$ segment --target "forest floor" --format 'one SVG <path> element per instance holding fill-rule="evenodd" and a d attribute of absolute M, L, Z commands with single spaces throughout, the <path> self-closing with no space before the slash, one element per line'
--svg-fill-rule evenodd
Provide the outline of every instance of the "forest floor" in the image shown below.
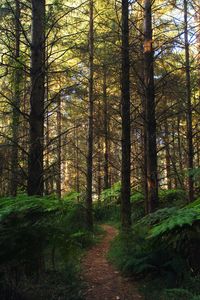
<path fill-rule="evenodd" d="M 105 235 L 100 243 L 99 243 L 90 249 L 83 260 L 83 277 L 87 287 L 85 294 L 85 299 L 88 300 L 138 300 L 142 300 L 143 298 L 138 292 L 136 284 L 132 279 L 121 276 L 119 272 L 115 269 L 113 265 L 107 261 L 107 256 L 109 249 L 111 241 L 115 238 L 118 232 L 114 227 L 107 225 L 101 225 L 105 231 Z"/>

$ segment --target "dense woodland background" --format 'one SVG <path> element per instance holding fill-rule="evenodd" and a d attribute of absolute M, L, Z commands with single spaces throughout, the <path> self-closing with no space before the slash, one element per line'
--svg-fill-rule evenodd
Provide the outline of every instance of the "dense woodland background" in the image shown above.
<path fill-rule="evenodd" d="M 200 262 L 198 256 L 199 247 L 200 193 L 200 6 L 198 0 L 137 1 L 91 0 L 1 0 L 0 7 L 0 213 L 1 248 L 0 253 L 0 273 L 1 299 L 53 299 L 58 299 L 57 289 L 44 295 L 43 289 L 35 279 L 48 270 L 46 286 L 59 286 L 63 293 L 60 299 L 82 299 L 77 262 L 80 253 L 94 242 L 100 229 L 95 225 L 99 222 L 112 222 L 122 230 L 111 250 L 110 260 L 126 273 L 161 278 L 166 272 L 170 283 L 163 287 L 164 293 L 157 292 L 158 285 L 147 299 L 198 299 L 199 290 L 193 294 L 194 287 L 182 288 L 184 280 L 197 287 L 195 280 L 199 280 Z M 163 254 L 168 261 L 155 262 L 155 257 L 161 257 L 164 250 L 168 253 Z M 74 286 L 68 279 L 73 277 Z M 171 273 L 166 270 L 167 263 Z M 186 280 L 185 273 L 191 278 Z"/>

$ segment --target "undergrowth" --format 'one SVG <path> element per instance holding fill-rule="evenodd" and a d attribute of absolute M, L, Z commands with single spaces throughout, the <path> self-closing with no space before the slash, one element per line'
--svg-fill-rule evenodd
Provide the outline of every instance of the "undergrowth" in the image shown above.
<path fill-rule="evenodd" d="M 123 273 L 128 276 L 133 276 L 141 282 L 141 289 L 147 300 L 159 300 L 184 299 L 191 300 L 200 299 L 200 290 L 199 286 L 200 278 L 200 261 L 199 257 L 200 247 L 200 201 L 198 200 L 189 205 L 183 206 L 185 199 L 181 199 L 180 195 L 185 193 L 178 191 L 177 203 L 173 206 L 167 204 L 177 199 L 169 200 L 170 196 L 177 193 L 171 192 L 167 193 L 166 208 L 161 208 L 155 212 L 138 220 L 134 223 L 131 233 L 126 235 L 121 233 L 113 242 L 108 256 L 109 260 Z"/>
<path fill-rule="evenodd" d="M 77 196 L 70 193 L 69 197 L 65 196 L 62 200 L 57 199 L 53 196 L 40 198 L 41 197 L 29 197 L 25 195 L 21 195 L 16 198 L 1 198 L 0 205 L 0 296 L 1 300 L 21 299 L 34 300 L 53 299 L 65 299 L 74 300 L 82 299 L 81 290 L 82 284 L 79 277 L 80 271 L 80 259 L 84 250 L 94 242 L 94 237 L 92 233 L 88 232 L 85 222 L 85 206 L 75 200 Z"/>

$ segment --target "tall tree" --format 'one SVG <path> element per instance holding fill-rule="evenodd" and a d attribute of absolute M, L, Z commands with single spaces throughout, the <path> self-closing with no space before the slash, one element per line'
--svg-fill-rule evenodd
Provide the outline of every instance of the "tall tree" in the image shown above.
<path fill-rule="evenodd" d="M 130 69 L 129 46 L 129 4 L 128 0 L 122 0 L 122 50 L 121 81 L 121 99 L 122 131 L 122 155 L 121 178 L 121 216 L 122 228 L 127 231 L 131 225 L 131 216 L 130 193 L 131 193 L 130 180 L 131 158 L 130 160 L 131 152 L 130 124 Z"/>
<path fill-rule="evenodd" d="M 89 5 L 89 16 L 90 20 L 89 21 L 89 81 L 88 104 L 88 134 L 87 147 L 88 145 L 87 154 L 87 176 L 86 199 L 86 216 L 88 228 L 91 229 L 93 228 L 92 202 L 92 195 L 93 173 L 93 128 L 94 98 L 93 88 L 94 78 L 94 5 L 93 0 L 90 0 Z"/>
<path fill-rule="evenodd" d="M 157 167 L 157 158 L 156 135 L 156 129 L 155 106 L 155 99 L 154 76 L 154 55 L 152 35 L 152 4 L 151 0 L 145 0 L 144 7 L 144 62 L 144 74 L 145 96 L 145 115 L 146 127 L 145 125 L 146 133 L 146 141 L 147 169 L 147 177 L 148 199 L 148 209 L 150 213 L 155 210 L 158 204 L 158 190 Z"/>
<path fill-rule="evenodd" d="M 12 196 L 16 196 L 17 194 L 18 185 L 19 181 L 18 174 L 18 148 L 19 125 L 20 117 L 20 89 L 21 75 L 20 56 L 20 31 L 21 33 L 20 24 L 20 11 L 21 9 L 19 0 L 15 0 L 14 22 L 15 24 L 15 43 L 14 52 L 15 50 L 14 57 L 15 62 L 14 78 L 13 82 L 14 86 L 14 94 L 13 109 L 12 113 L 13 113 L 12 119 L 13 117 L 12 124 L 12 143 L 11 166 L 11 181 L 10 185 L 11 187 L 11 191 L 10 191 Z"/>
<path fill-rule="evenodd" d="M 61 108 L 61 97 L 59 93 L 58 97 L 57 110 L 57 136 L 58 134 L 57 141 L 57 174 L 56 183 L 57 195 L 60 199 L 61 198 L 62 190 L 61 182 L 62 180 L 61 174 L 62 158 L 62 152 L 61 154 L 62 148 L 62 130 L 61 132 L 62 127 L 62 123 Z"/>
<path fill-rule="evenodd" d="M 187 130 L 187 143 L 188 167 L 189 172 L 193 169 L 193 159 L 194 155 L 193 142 L 193 138 L 192 117 L 192 113 L 191 92 L 191 85 L 190 64 L 190 54 L 189 47 L 188 26 L 188 1 L 184 0 L 184 31 L 185 53 L 185 63 L 186 85 L 186 108 Z M 190 203 L 193 200 L 194 196 L 194 189 L 193 174 L 189 173 L 188 178 L 188 197 Z"/>
<path fill-rule="evenodd" d="M 103 68 L 103 95 L 104 113 L 104 141 L 105 145 L 104 156 L 104 189 L 107 189 L 109 186 L 109 156 L 108 133 L 109 122 L 108 118 L 109 118 L 108 113 L 108 109 L 107 90 L 107 75 L 106 66 L 104 63 Z"/>
<path fill-rule="evenodd" d="M 29 153 L 28 176 L 28 195 L 43 195 L 44 184 L 43 175 L 43 156 L 44 128 L 44 96 L 45 90 L 44 86 L 45 78 L 45 0 L 32 0 L 32 32 L 31 55 L 31 85 L 30 108 L 30 115 L 29 119 L 30 127 L 30 146 Z"/>

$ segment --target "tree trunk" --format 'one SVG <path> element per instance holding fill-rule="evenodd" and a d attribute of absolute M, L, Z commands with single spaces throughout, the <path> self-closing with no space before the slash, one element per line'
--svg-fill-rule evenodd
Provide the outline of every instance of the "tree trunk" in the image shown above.
<path fill-rule="evenodd" d="M 105 145 L 104 156 L 104 189 L 110 188 L 109 187 L 109 162 L 108 164 L 109 158 L 109 154 L 108 135 L 108 112 L 107 93 L 107 76 L 106 67 L 104 64 L 103 69 L 103 94 L 104 112 L 104 141 Z"/>
<path fill-rule="evenodd" d="M 188 30 L 188 5 L 187 0 L 184 0 L 184 24 L 185 28 L 184 32 L 185 44 L 185 64 L 186 84 L 186 110 L 187 130 L 187 140 L 188 150 L 187 148 L 188 156 L 188 171 L 192 170 L 193 168 L 193 159 L 194 155 L 193 144 L 193 138 L 192 119 L 192 115 L 191 94 L 191 86 L 190 65 L 190 55 L 189 51 Z M 193 178 L 192 174 L 188 174 L 188 198 L 189 202 L 193 201 L 194 195 L 194 185 Z"/>
<path fill-rule="evenodd" d="M 183 154 L 181 141 L 180 126 L 181 121 L 180 116 L 177 116 L 177 136 L 178 150 L 179 166 L 179 172 L 182 178 L 183 172 Z M 184 180 L 183 182 L 183 187 L 184 185 Z"/>
<path fill-rule="evenodd" d="M 143 188 L 145 200 L 145 213 L 147 214 L 149 213 L 148 198 L 148 188 L 147 171 L 147 137 L 146 128 L 146 124 L 145 115 L 144 117 L 144 122 L 143 126 L 144 130 L 143 131 L 143 160 L 144 158 L 143 165 Z M 144 111 L 145 113 L 145 109 L 144 107 Z"/>
<path fill-rule="evenodd" d="M 78 194 L 80 191 L 80 179 L 79 164 L 79 144 L 78 129 L 76 122 L 75 120 L 75 138 L 76 154 L 75 152 L 76 160 L 76 190 Z M 79 202 L 79 197 L 77 198 L 78 200 Z"/>
<path fill-rule="evenodd" d="M 151 0 L 145 0 L 145 10 L 144 33 L 144 73 L 145 95 L 145 106 L 146 112 L 145 116 L 146 122 L 146 138 L 147 170 L 148 194 L 148 200 L 149 212 L 153 212 L 158 205 L 158 190 L 157 167 L 157 158 L 156 135 L 156 129 L 155 106 L 155 101 L 154 78 L 154 54 L 152 36 L 152 17 Z"/>
<path fill-rule="evenodd" d="M 44 155 L 45 159 L 45 171 L 44 186 L 45 194 L 47 195 L 51 194 L 52 190 L 50 190 L 50 179 L 51 179 L 53 175 L 49 173 L 51 172 L 51 171 L 49 159 L 50 147 L 49 148 L 50 140 L 50 125 L 49 102 L 49 74 L 48 69 L 49 65 L 48 56 L 49 55 L 48 50 L 48 40 L 46 40 L 46 53 L 47 57 L 46 62 L 46 95 L 45 104 L 46 108 L 45 115 L 46 130 L 45 135 L 45 151 Z"/>
<path fill-rule="evenodd" d="M 32 0 L 32 34 L 31 57 L 31 86 L 30 109 L 30 116 L 29 120 L 30 124 L 30 145 L 29 154 L 28 177 L 28 195 L 43 195 L 43 175 L 43 156 L 44 128 L 44 95 L 45 67 L 45 0 Z"/>
<path fill-rule="evenodd" d="M 15 0 L 15 56 L 14 54 L 15 60 L 15 64 L 16 68 L 14 72 L 14 95 L 13 106 L 12 115 L 13 113 L 12 120 L 12 142 L 11 165 L 11 183 L 10 192 L 12 196 L 16 196 L 17 194 L 18 185 L 19 181 L 18 174 L 18 145 L 19 139 L 18 141 L 19 130 L 20 112 L 19 114 L 20 104 L 20 85 L 22 73 L 21 68 L 19 64 L 20 54 L 20 5 L 19 0 Z"/>
<path fill-rule="evenodd" d="M 98 201 L 100 202 L 102 187 L 101 169 L 101 143 L 100 137 L 99 136 L 98 147 L 98 154 L 97 169 L 97 187 Z"/>
<path fill-rule="evenodd" d="M 168 120 L 166 120 L 164 124 L 165 132 L 165 152 L 166 168 L 166 173 L 167 183 L 167 187 L 168 189 L 172 189 L 171 173 L 171 169 L 170 154 L 169 137 L 169 131 L 168 124 Z"/>
<path fill-rule="evenodd" d="M 121 84 L 121 90 L 122 128 L 122 156 L 121 179 L 121 221 L 123 230 L 129 230 L 131 225 L 131 215 L 130 192 L 131 194 L 130 182 L 131 158 L 130 160 L 131 152 L 130 129 L 130 70 L 129 47 L 129 5 L 128 0 L 122 0 L 122 49 Z"/>
<path fill-rule="evenodd" d="M 91 230 L 93 229 L 93 225 L 92 204 L 92 196 L 93 174 L 93 115 L 94 105 L 93 100 L 94 102 L 93 95 L 93 76 L 94 72 L 93 68 L 94 60 L 94 32 L 93 25 L 94 27 L 93 20 L 93 11 L 94 7 L 93 0 L 90 0 L 89 6 L 90 12 L 89 36 L 89 85 L 88 106 L 89 109 L 88 114 L 88 140 L 87 145 L 88 143 L 87 164 L 87 177 L 86 198 L 86 219 L 88 228 Z"/>
<path fill-rule="evenodd" d="M 61 185 L 61 179 L 62 181 L 61 174 L 61 151 L 62 147 L 61 132 L 61 98 L 59 94 L 58 99 L 57 116 L 57 136 L 58 134 L 57 143 L 57 170 L 56 179 L 57 177 L 56 183 L 57 195 L 60 199 L 61 197 L 61 190 L 62 192 Z"/>

